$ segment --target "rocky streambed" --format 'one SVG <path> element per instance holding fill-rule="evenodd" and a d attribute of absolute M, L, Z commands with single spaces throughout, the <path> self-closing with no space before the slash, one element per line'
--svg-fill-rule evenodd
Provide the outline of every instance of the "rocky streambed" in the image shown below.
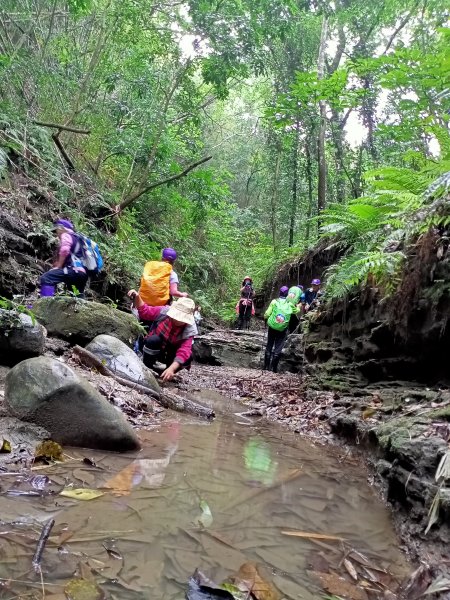
<path fill-rule="evenodd" d="M 356 375 L 351 363 L 346 371 L 342 355 L 338 366 L 331 351 L 317 340 L 314 354 L 306 352 L 309 337 L 295 334 L 289 339 L 281 365 L 282 374 L 261 371 L 261 354 L 264 344 L 264 331 L 246 332 L 216 330 L 198 337 L 195 344 L 196 363 L 190 373 L 182 372 L 170 387 L 180 396 L 193 397 L 200 390 L 215 390 L 244 404 L 237 412 L 240 423 L 253 425 L 266 419 L 278 421 L 302 437 L 308 437 L 318 444 L 329 443 L 342 445 L 339 459 L 345 472 L 346 463 L 358 464 L 364 470 L 363 461 L 369 464 L 368 479 L 390 504 L 402 546 L 411 556 L 431 569 L 434 577 L 448 577 L 450 531 L 449 504 L 444 485 L 435 480 L 436 470 L 447 453 L 450 436 L 450 391 L 442 384 L 431 386 L 397 380 L 370 382 Z M 137 388 L 143 383 L 154 392 L 160 388 L 153 374 L 145 370 L 128 345 L 137 332 L 137 322 L 114 308 L 71 298 L 58 298 L 37 304 L 37 321 L 3 319 L 9 350 L 1 356 L 11 365 L 0 369 L 0 399 L 4 402 L 0 422 L 4 440 L 10 442 L 12 451 L 0 454 L 0 468 L 7 471 L 28 468 L 33 464 L 36 446 L 48 436 L 62 443 L 76 444 L 77 432 L 86 428 L 95 444 L 80 436 L 81 445 L 122 450 L 100 419 L 92 419 L 86 407 L 70 411 L 64 423 L 66 438 L 55 436 L 54 424 L 61 425 L 51 411 L 32 410 L 25 414 L 11 411 L 12 396 L 4 382 L 17 377 L 12 389 L 25 391 L 32 381 L 31 390 L 38 378 L 27 365 L 38 366 L 41 374 L 56 363 L 63 378 L 71 381 L 71 394 L 79 400 L 95 402 L 107 418 L 117 421 L 119 429 L 135 444 L 137 438 L 130 427 L 140 430 L 158 427 L 170 414 L 150 395 Z M 64 416 L 67 386 L 53 385 L 48 372 L 41 385 L 48 388 L 41 401 L 48 402 Z M 73 347 L 80 342 L 98 356 L 97 368 L 81 363 Z M 17 342 L 23 334 L 39 337 L 39 343 L 29 345 Z M 104 374 L 102 366 L 107 366 L 120 380 Z M 331 363 L 334 378 L 322 379 Z M 103 445 L 98 445 L 96 426 L 100 437 L 107 432 Z M 107 338 L 112 321 L 115 337 Z M 426 533 L 433 507 L 431 529 Z M 52 303 L 57 317 L 52 319 Z M 135 385 L 125 385 L 127 379 Z"/>

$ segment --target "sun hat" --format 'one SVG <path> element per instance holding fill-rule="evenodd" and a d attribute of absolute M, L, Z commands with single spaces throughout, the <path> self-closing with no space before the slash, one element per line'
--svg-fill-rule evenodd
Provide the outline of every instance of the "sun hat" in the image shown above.
<path fill-rule="evenodd" d="M 288 295 L 289 289 L 287 286 L 282 286 L 280 289 L 280 297 L 286 297 Z"/>
<path fill-rule="evenodd" d="M 170 307 L 167 313 L 167 316 L 184 323 L 189 325 L 193 325 L 195 321 L 193 314 L 195 310 L 195 303 L 193 299 L 187 297 L 181 298 L 174 302 Z"/>
<path fill-rule="evenodd" d="M 177 252 L 172 248 L 164 248 L 162 252 L 162 258 L 174 262 L 177 258 Z"/>
<path fill-rule="evenodd" d="M 245 276 L 243 279 L 244 283 L 247 279 L 248 280 L 252 281 L 252 278 L 249 276 Z"/>
<path fill-rule="evenodd" d="M 60 219 L 56 221 L 55 222 L 54 224 L 56 228 L 60 227 L 64 227 L 65 229 L 74 230 L 74 227 L 71 221 L 64 219 Z"/>
<path fill-rule="evenodd" d="M 320 285 L 321 283 L 320 279 L 314 279 L 311 281 L 311 285 Z"/>

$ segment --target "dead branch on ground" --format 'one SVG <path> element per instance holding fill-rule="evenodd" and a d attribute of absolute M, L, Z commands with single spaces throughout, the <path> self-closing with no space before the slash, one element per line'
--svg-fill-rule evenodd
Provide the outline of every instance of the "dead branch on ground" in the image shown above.
<path fill-rule="evenodd" d="M 136 391 L 150 396 L 163 407 L 180 412 L 185 412 L 200 417 L 208 419 L 212 419 L 216 416 L 214 410 L 187 399 L 165 389 L 159 393 L 151 388 L 130 380 L 124 378 L 117 375 L 111 370 L 96 356 L 84 348 L 77 345 L 73 347 L 73 352 L 81 363 L 91 369 L 95 369 L 101 374 L 112 378 L 122 385 L 132 388 Z"/>

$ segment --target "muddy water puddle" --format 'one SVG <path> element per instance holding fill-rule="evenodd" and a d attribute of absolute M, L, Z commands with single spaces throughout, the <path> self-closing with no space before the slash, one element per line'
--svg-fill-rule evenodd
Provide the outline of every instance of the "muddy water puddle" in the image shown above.
<path fill-rule="evenodd" d="M 74 574 L 99 583 L 107 599 L 183 599 L 188 579 L 198 567 L 215 581 L 223 581 L 248 562 L 264 566 L 264 574 L 280 591 L 280 598 L 309 600 L 339 591 L 337 579 L 342 575 L 344 559 L 355 567 L 359 577 L 365 566 L 377 580 L 370 585 L 365 578 L 352 585 L 352 574 L 346 573 L 347 584 L 364 595 L 348 597 L 373 597 L 370 592 L 403 577 L 409 569 L 398 548 L 388 512 L 371 488 L 361 467 L 341 458 L 339 449 L 317 447 L 273 424 L 228 414 L 209 424 L 175 418 L 156 430 L 139 432 L 144 444 L 142 452 L 128 456 L 69 448 L 66 464 L 40 467 L 32 475 L 48 476 L 56 487 L 70 486 L 103 492 L 102 496 L 87 500 L 52 495 L 44 496 L 8 495 L 7 490 L 24 489 L 14 476 L 1 476 L 0 530 L 0 598 L 42 597 L 41 577 L 30 572 L 31 560 L 42 525 L 52 517 L 56 523 L 43 553 L 42 568 L 46 599 L 65 599 L 64 587 Z M 311 534 L 315 537 L 296 537 L 282 532 Z"/>

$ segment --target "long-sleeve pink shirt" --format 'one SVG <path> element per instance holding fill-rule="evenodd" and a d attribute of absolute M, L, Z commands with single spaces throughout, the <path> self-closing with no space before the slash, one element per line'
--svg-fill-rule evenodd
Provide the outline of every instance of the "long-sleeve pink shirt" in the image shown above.
<path fill-rule="evenodd" d="M 71 249 L 73 241 L 72 234 L 65 232 L 60 235 L 60 244 L 59 248 L 58 253 L 59 258 L 63 258 L 66 259 L 71 253 Z"/>
<path fill-rule="evenodd" d="M 194 336 L 197 332 L 196 327 L 191 325 L 182 326 L 178 327 L 172 324 L 170 334 L 169 343 L 174 345 L 176 349 L 175 361 L 182 364 L 188 360 L 192 354 L 192 348 Z M 162 306 L 155 307 L 144 304 L 138 308 L 139 318 L 146 321 L 156 321 L 162 315 L 166 314 L 170 308 L 170 306 Z"/>

